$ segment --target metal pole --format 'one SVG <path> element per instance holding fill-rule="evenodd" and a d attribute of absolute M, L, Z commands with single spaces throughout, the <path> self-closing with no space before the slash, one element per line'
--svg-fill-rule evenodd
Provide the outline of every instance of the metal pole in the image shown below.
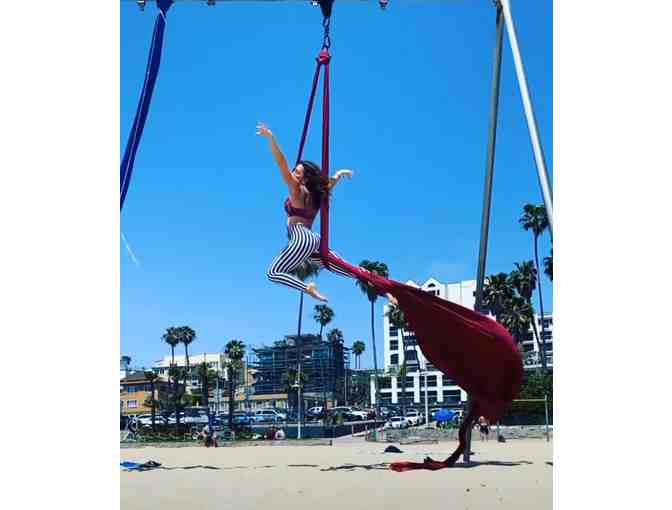
<path fill-rule="evenodd" d="M 497 122 L 501 69 L 501 55 L 503 36 L 503 22 L 501 5 L 497 4 L 496 31 L 496 40 L 494 54 L 494 62 L 491 92 L 491 113 L 489 126 L 483 205 L 479 249 L 479 256 L 477 274 L 477 284 L 475 296 L 475 310 L 482 311 L 484 279 L 487 254 L 489 223 L 491 204 Z M 468 427 L 466 433 L 466 446 L 463 457 L 465 463 L 470 462 L 471 432 L 471 427 Z M 469 413 L 472 398 L 468 397 L 465 412 L 465 416 Z"/>
<path fill-rule="evenodd" d="M 545 411 L 545 419 L 546 437 L 548 443 L 550 441 L 549 424 L 548 403 L 548 399 L 547 394 L 544 395 Z"/>
<path fill-rule="evenodd" d="M 299 360 L 298 373 L 298 403 L 299 409 L 297 419 L 297 439 L 301 439 L 301 409 L 302 405 L 301 398 L 301 391 L 302 387 L 301 380 L 301 364 Z"/>
<path fill-rule="evenodd" d="M 425 394 L 425 428 L 429 428 L 429 419 L 428 402 L 428 398 L 427 375 L 427 371 L 425 366 L 424 374 Z"/>
<path fill-rule="evenodd" d="M 547 175 L 545 161 L 541 143 L 539 139 L 538 130 L 533 110 L 522 61 L 511 11 L 510 0 L 499 0 L 503 13 L 507 29 L 524 109 L 530 135 L 541 190 L 549 223 L 550 234 L 553 235 L 553 222 L 552 193 Z"/>

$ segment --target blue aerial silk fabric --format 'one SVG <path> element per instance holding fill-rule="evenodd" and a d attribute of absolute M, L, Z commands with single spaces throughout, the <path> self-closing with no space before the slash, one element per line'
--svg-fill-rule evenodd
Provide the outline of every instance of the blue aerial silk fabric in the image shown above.
<path fill-rule="evenodd" d="M 121 164 L 120 179 L 120 210 L 122 209 L 131 179 L 135 158 L 143 131 L 160 65 L 167 12 L 175 0 L 156 0 L 160 12 L 157 14 L 146 72 L 145 80 L 131 131 L 127 143 Z"/>

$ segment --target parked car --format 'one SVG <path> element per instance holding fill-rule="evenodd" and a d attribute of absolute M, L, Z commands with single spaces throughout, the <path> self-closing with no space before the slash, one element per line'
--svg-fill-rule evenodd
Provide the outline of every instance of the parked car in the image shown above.
<path fill-rule="evenodd" d="M 410 425 L 414 426 L 418 425 L 423 422 L 423 415 L 418 411 L 414 409 L 410 409 L 406 410 L 406 416 L 405 416 L 408 421 Z"/>
<path fill-rule="evenodd" d="M 287 420 L 287 415 L 283 414 L 278 411 L 274 409 L 261 409 L 256 411 L 254 415 L 254 423 L 274 422 L 273 423 Z"/>
<path fill-rule="evenodd" d="M 386 422 L 385 427 L 388 428 L 395 428 L 399 429 L 408 428 L 410 424 L 406 417 L 398 416 L 393 416 Z"/>
<path fill-rule="evenodd" d="M 348 422 L 349 421 L 360 421 L 367 420 L 368 416 L 368 413 L 363 411 L 354 409 L 348 406 L 338 406 L 328 410 L 332 413 L 336 413 L 343 414 L 344 418 L 349 418 Z"/>
<path fill-rule="evenodd" d="M 204 410 L 195 410 L 187 409 L 185 412 L 185 416 L 183 420 L 184 424 L 193 424 L 204 425 L 209 423 L 208 411 Z"/>
<path fill-rule="evenodd" d="M 152 421 L 151 414 L 145 414 L 143 415 L 139 415 L 134 418 L 136 424 L 144 427 L 148 427 L 152 425 Z M 166 422 L 162 416 L 156 413 L 155 418 L 155 425 L 164 425 Z"/>
<path fill-rule="evenodd" d="M 233 424 L 236 425 L 246 425 L 244 426 L 251 425 L 254 421 L 254 414 L 251 412 L 240 411 L 242 412 L 234 412 L 233 419 Z M 228 422 L 228 416 L 227 419 Z"/>

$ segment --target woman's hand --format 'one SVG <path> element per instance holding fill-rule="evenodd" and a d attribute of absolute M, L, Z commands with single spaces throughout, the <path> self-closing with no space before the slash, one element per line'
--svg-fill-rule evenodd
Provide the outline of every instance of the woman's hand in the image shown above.
<path fill-rule="evenodd" d="M 269 138 L 273 138 L 273 134 L 271 131 L 264 123 L 260 122 L 258 122 L 256 128 L 257 129 L 256 134 L 262 136 Z"/>
<path fill-rule="evenodd" d="M 346 169 L 341 169 L 335 173 L 334 177 L 337 179 L 344 177 L 353 178 L 351 177 L 355 174 L 352 170 Z"/>

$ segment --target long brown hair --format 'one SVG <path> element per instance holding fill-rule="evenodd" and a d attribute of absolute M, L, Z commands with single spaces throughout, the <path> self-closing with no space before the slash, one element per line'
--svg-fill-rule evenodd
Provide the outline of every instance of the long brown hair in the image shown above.
<path fill-rule="evenodd" d="M 324 196 L 329 193 L 329 179 L 322 176 L 320 168 L 317 164 L 307 160 L 301 160 L 298 164 L 302 164 L 304 169 L 303 176 L 304 183 L 310 194 L 313 208 L 319 209 Z"/>

